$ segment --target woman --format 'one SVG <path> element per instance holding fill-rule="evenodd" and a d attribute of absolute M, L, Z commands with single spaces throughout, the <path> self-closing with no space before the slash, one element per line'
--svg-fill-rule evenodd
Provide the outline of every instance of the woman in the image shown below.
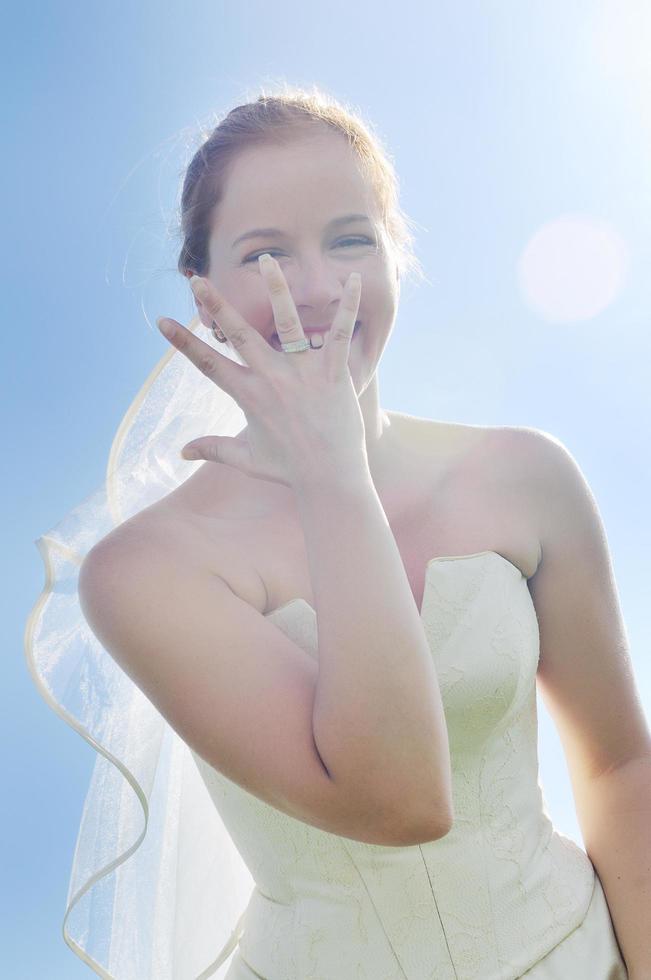
<path fill-rule="evenodd" d="M 120 523 L 88 550 L 79 575 L 80 604 L 95 637 L 189 749 L 211 800 L 256 884 L 232 942 L 201 976 L 212 976 L 238 942 L 227 980 L 478 978 L 485 980 L 643 977 L 651 967 L 648 943 L 649 881 L 637 869 L 647 830 L 640 813 L 625 807 L 615 824 L 613 804 L 650 792 L 651 738 L 634 688 L 607 546 L 595 504 L 575 462 L 558 441 L 536 430 L 472 426 L 418 419 L 380 407 L 377 367 L 397 314 L 401 273 L 409 264 L 408 236 L 398 208 L 395 178 L 378 142 L 354 115 L 321 95 L 294 92 L 239 107 L 218 125 L 187 168 L 182 199 L 184 241 L 178 267 L 190 279 L 201 324 L 234 353 L 231 359 L 169 317 L 158 324 L 194 371 L 237 401 L 248 423 L 236 438 L 206 434 L 190 443 L 203 463 L 177 487 Z M 551 828 L 537 783 L 535 681 L 539 681 L 564 739 L 589 854 Z M 192 950 L 175 945 L 176 971 L 188 977 Z M 196 890 L 183 908 L 200 916 L 203 896 Z"/>

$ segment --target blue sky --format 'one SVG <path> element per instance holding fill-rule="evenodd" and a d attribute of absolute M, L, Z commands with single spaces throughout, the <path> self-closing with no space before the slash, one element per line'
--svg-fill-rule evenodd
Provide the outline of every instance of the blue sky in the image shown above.
<path fill-rule="evenodd" d="M 639 2 L 409 2 L 396 8 L 374 4 L 224 3 L 58 2 L 7 7 L 2 61 L 5 149 L 2 158 L 6 234 L 3 239 L 5 355 L 2 361 L 4 477 L 1 492 L 11 522 L 5 543 L 2 599 L 5 639 L 2 759 L 9 785 L 2 811 L 4 972 L 14 979 L 87 977 L 91 973 L 64 944 L 60 931 L 79 819 L 95 757 L 93 749 L 47 707 L 30 679 L 23 653 L 24 624 L 44 585 L 44 569 L 34 541 L 102 482 L 114 432 L 146 376 L 167 348 L 154 323 L 162 313 L 188 323 L 192 309 L 188 288 L 175 270 L 177 242 L 169 234 L 189 136 L 213 113 L 220 116 L 274 80 L 320 87 L 358 107 L 386 143 L 401 180 L 401 204 L 416 224 L 417 251 L 429 281 L 404 287 L 396 326 L 379 368 L 383 407 L 427 417 L 478 424 L 532 426 L 553 434 L 569 448 L 590 483 L 605 523 L 642 702 L 651 719 L 650 551 L 651 281 L 651 108 L 651 12 Z M 539 701 L 541 780 L 556 828 L 581 842 L 562 748 L 544 707 Z"/>

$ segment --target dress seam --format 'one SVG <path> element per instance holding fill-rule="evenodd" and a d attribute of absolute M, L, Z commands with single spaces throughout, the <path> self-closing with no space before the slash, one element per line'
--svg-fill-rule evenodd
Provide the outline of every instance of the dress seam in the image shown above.
<path fill-rule="evenodd" d="M 454 961 L 451 952 L 446 931 L 442 919 L 427 863 L 424 856 L 420 843 L 418 847 L 427 876 L 432 896 L 446 946 L 451 966 L 454 972 L 455 980 L 459 980 Z"/>
<path fill-rule="evenodd" d="M 375 913 L 376 917 L 385 936 L 387 942 L 400 971 L 405 980 L 409 980 L 400 960 L 386 931 L 382 917 L 378 911 L 366 882 L 358 867 L 356 862 L 351 854 L 347 844 L 345 846 L 350 860 L 363 886 Z"/>

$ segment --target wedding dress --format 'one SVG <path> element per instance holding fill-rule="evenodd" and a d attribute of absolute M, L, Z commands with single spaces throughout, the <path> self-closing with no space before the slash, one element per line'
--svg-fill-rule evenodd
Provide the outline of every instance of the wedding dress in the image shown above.
<path fill-rule="evenodd" d="M 170 347 L 135 396 L 112 442 L 105 483 L 36 541 L 45 565 L 46 583 L 26 623 L 25 652 L 35 685 L 50 707 L 97 751 L 78 831 L 62 928 L 65 943 L 100 976 L 114 980 L 456 980 L 622 980 L 626 975 L 601 885 L 584 850 L 551 827 L 538 779 L 535 677 L 540 645 L 535 612 L 523 573 L 497 552 L 434 557 L 428 564 L 421 616 L 441 686 L 453 766 L 454 825 L 445 838 L 418 846 L 385 848 L 330 834 L 280 812 L 227 779 L 191 750 L 99 643 L 81 613 L 77 591 L 79 568 L 90 548 L 117 525 L 178 487 L 199 464 L 180 459 L 179 450 L 189 440 L 208 434 L 235 436 L 247 422 L 238 404 Z M 297 598 L 268 614 L 269 620 L 315 657 L 318 649 L 316 612 Z M 215 338 L 195 317 L 188 328 L 216 349 Z M 227 348 L 218 352 L 237 361 Z"/>

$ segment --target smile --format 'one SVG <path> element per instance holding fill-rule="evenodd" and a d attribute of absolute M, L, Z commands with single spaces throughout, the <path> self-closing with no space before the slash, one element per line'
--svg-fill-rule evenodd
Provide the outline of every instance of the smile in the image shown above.
<path fill-rule="evenodd" d="M 306 337 L 310 337 L 310 336 L 318 333 L 322 335 L 327 334 L 332 327 L 326 327 L 322 328 L 303 328 L 303 331 Z M 277 333 L 273 333 L 271 340 L 271 344 L 277 349 L 280 349 L 280 341 Z M 361 323 L 360 321 L 356 321 L 353 333 L 353 337 L 357 333 Z"/>

